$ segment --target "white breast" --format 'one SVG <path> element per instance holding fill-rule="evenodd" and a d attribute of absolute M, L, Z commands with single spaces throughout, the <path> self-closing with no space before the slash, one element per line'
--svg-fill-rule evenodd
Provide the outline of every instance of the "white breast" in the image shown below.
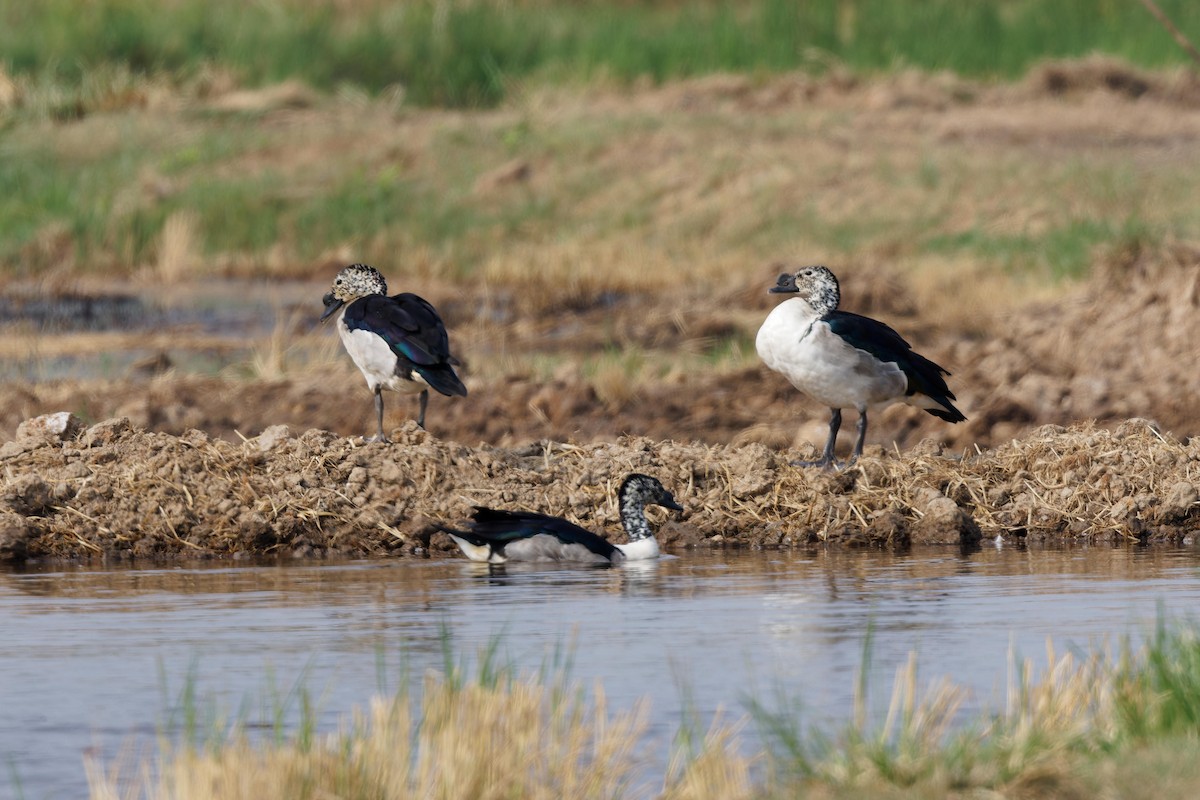
<path fill-rule="evenodd" d="M 428 385 L 415 371 L 412 376 L 396 374 L 397 357 L 383 338 L 365 330 L 350 330 L 344 323 L 344 311 L 338 316 L 338 329 L 340 337 L 346 350 L 360 370 L 372 391 L 381 386 L 390 390 L 405 393 L 418 393 Z"/>
<path fill-rule="evenodd" d="M 855 408 L 861 411 L 867 407 L 887 405 L 903 398 L 907 387 L 907 378 L 896 364 L 882 362 L 869 354 L 853 347 L 831 331 L 828 324 L 819 320 L 807 303 L 798 297 L 783 302 L 769 314 L 757 335 L 756 348 L 760 357 L 768 367 L 782 374 L 798 389 L 830 408 Z"/>
<path fill-rule="evenodd" d="M 634 541 L 627 544 L 619 544 L 615 546 L 625 555 L 626 560 L 644 560 L 657 558 L 660 554 L 660 549 L 658 543 L 655 538 L 652 536 Z"/>

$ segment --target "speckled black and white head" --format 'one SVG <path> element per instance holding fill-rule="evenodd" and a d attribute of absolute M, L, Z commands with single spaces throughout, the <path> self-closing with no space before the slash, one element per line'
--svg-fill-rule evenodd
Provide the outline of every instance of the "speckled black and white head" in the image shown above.
<path fill-rule="evenodd" d="M 331 290 L 322 298 L 325 310 L 321 317 L 323 321 L 333 314 L 343 305 L 360 297 L 377 294 L 387 295 L 386 281 L 379 271 L 367 264 L 352 264 L 342 269 L 335 278 Z"/>
<path fill-rule="evenodd" d="M 644 511 L 646 505 L 655 504 L 677 511 L 684 511 L 671 494 L 656 478 L 638 473 L 631 473 L 624 481 L 618 493 L 620 518 L 631 542 L 652 536 Z"/>
<path fill-rule="evenodd" d="M 770 293 L 797 294 L 807 302 L 820 317 L 836 310 L 840 302 L 840 288 L 837 279 L 829 269 L 823 266 L 806 266 L 793 273 L 780 274 L 776 285 L 769 290 Z"/>

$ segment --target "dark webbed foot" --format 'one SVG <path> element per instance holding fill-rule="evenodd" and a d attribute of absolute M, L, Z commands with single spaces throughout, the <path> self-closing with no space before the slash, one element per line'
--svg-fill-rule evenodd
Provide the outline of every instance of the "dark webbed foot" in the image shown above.
<path fill-rule="evenodd" d="M 820 458 L 820 459 L 808 461 L 804 460 L 798 460 L 789 462 L 791 466 L 808 468 L 811 467 L 818 467 L 825 470 L 831 470 L 838 469 L 839 465 L 832 459 Z"/>

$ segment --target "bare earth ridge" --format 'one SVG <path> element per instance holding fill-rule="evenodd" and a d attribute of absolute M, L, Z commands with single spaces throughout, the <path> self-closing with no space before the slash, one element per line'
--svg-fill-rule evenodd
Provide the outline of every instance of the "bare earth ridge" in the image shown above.
<path fill-rule="evenodd" d="M 754 547 L 803 546 L 826 542 L 851 544 L 976 543 L 983 538 L 1090 541 L 1188 541 L 1200 527 L 1200 437 L 1184 444 L 1145 420 L 1130 420 L 1109 431 L 1087 423 L 1066 429 L 1048 425 L 1006 445 L 961 457 L 930 441 L 897 456 L 876 448 L 851 469 L 832 473 L 790 467 L 786 458 L 760 444 L 712 445 L 630 438 L 578 446 L 543 441 L 519 448 L 468 447 L 437 439 L 407 422 L 394 444 L 364 444 L 316 429 L 295 436 L 283 425 L 237 445 L 192 430 L 180 436 L 135 429 L 122 417 L 60 437 L 29 429 L 0 449 L 5 470 L 0 489 L 0 556 L 7 560 L 50 557 L 158 558 L 261 555 L 306 556 L 422 556 L 454 547 L 431 523 L 459 520 L 476 504 L 543 510 L 619 537 L 613 491 L 625 473 L 636 470 L 659 476 L 687 509 L 681 520 L 656 515 L 661 539 L 668 548 L 727 545 Z"/>

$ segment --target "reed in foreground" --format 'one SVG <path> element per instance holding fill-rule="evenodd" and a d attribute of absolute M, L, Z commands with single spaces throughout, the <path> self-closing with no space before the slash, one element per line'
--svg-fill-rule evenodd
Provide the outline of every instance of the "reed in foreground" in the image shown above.
<path fill-rule="evenodd" d="M 883 722 L 869 722 L 865 684 L 859 680 L 853 720 L 838 737 L 802 733 L 795 720 L 757 707 L 756 714 L 770 732 L 772 777 L 761 790 L 766 797 L 876 798 L 991 797 L 995 798 L 1194 797 L 1200 793 L 1200 770 L 1190 760 L 1173 757 L 1195 743 L 1200 733 L 1200 640 L 1194 628 L 1160 625 L 1150 640 L 1136 653 L 1127 642 L 1114 652 L 1099 646 L 1088 652 L 1059 653 L 1048 643 L 1045 668 L 1037 670 L 1031 660 L 1010 656 L 1008 691 L 1003 710 L 964 720 L 961 710 L 967 695 L 962 688 L 942 680 L 920 690 L 915 656 L 899 668 Z M 1113 785 L 1126 788 L 1107 795 Z"/>
<path fill-rule="evenodd" d="M 715 721 L 704 736 L 679 736 L 691 746 L 678 747 L 667 767 L 648 763 L 646 702 L 629 711 L 609 712 L 601 689 L 590 694 L 563 679 L 516 679 L 510 670 L 486 671 L 469 681 L 454 671 L 425 677 L 419 706 L 407 690 L 373 701 L 338 733 L 315 738 L 304 723 L 295 738 L 263 745 L 238 732 L 215 744 L 165 745 L 158 764 L 145 764 L 135 776 L 89 765 L 93 800 L 334 797 L 343 798 L 691 798 L 858 797 L 905 798 L 946 797 L 1040 798 L 1109 796 L 1171 798 L 1200 797 L 1200 768 L 1190 756 L 1200 735 L 1200 639 L 1195 628 L 1161 625 L 1144 647 L 1061 654 L 1049 647 L 1045 669 L 1037 671 L 1030 660 L 1012 658 L 1005 708 L 970 720 L 961 713 L 966 690 L 942 680 L 920 688 L 915 657 L 900 666 L 885 715 L 868 714 L 867 687 L 860 677 L 852 719 L 839 734 L 804 730 L 795 714 L 757 703 L 752 710 L 768 744 L 764 752 L 749 757 L 738 726 Z M 660 786 L 646 778 L 647 768 L 667 777 Z"/>
<path fill-rule="evenodd" d="M 258 800 L 337 797 L 344 800 L 418 797 L 498 799 L 617 798 L 660 793 L 646 784 L 647 704 L 641 703 L 631 710 L 610 713 L 602 689 L 589 693 L 566 680 L 518 679 L 510 669 L 486 670 L 470 681 L 451 669 L 448 677 L 432 674 L 423 679 L 419 704 L 406 688 L 389 698 L 374 698 L 365 711 L 357 711 L 340 732 L 323 737 L 310 736 L 311 726 L 302 721 L 299 734 L 287 741 L 253 742 L 243 730 L 236 730 L 220 742 L 196 743 L 203 737 L 184 735 L 184 745 L 165 744 L 157 765 L 145 764 L 131 776 L 118 765 L 107 770 L 88 764 L 93 799 L 171 798 L 175 800 Z M 686 755 L 675 756 L 662 798 L 750 797 L 749 761 L 733 754 L 733 729 L 717 725 Z"/>

